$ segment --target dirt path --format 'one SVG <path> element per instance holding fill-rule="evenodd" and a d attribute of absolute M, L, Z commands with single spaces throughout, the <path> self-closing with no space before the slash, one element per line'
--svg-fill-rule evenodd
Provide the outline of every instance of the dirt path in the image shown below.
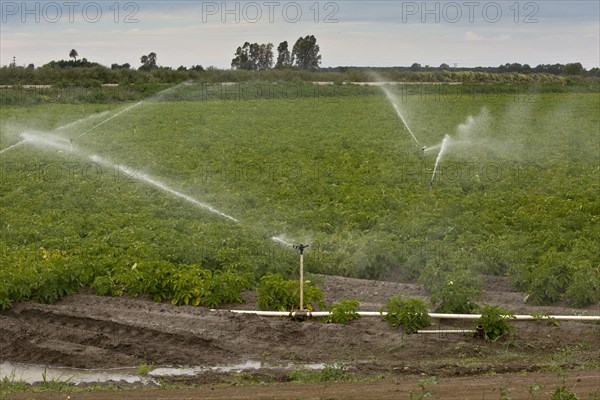
<path fill-rule="evenodd" d="M 422 377 L 411 376 L 397 379 L 366 383 L 350 382 L 302 384 L 292 383 L 263 385 L 222 387 L 211 385 L 206 385 L 192 389 L 168 390 L 151 389 L 122 392 L 72 393 L 27 393 L 9 396 L 9 399 L 20 400 L 66 400 L 114 400 L 118 399 L 141 400 L 159 399 L 164 400 L 184 400 L 189 399 L 218 400 L 253 399 L 325 399 L 334 400 L 361 399 L 393 400 L 410 399 L 410 392 L 423 393 L 417 384 Z M 580 399 L 598 399 L 600 395 L 600 371 L 579 371 L 571 373 L 565 382 L 554 373 L 536 373 L 454 378 L 441 378 L 435 383 L 424 388 L 431 393 L 430 399 L 457 400 L 489 400 L 501 398 L 501 391 L 516 400 L 535 399 L 548 399 L 556 388 L 564 384 L 578 395 Z"/>

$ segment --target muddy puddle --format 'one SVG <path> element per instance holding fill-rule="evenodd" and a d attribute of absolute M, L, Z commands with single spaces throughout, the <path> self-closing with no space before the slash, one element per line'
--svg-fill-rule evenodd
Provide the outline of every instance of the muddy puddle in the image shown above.
<path fill-rule="evenodd" d="M 158 378 L 175 377 L 192 377 L 201 375 L 208 372 L 215 372 L 230 373 L 257 370 L 293 370 L 302 368 L 315 370 L 322 369 L 326 366 L 320 363 L 306 364 L 289 363 L 285 362 L 279 363 L 266 363 L 258 361 L 246 361 L 242 363 L 212 366 L 178 367 L 180 366 L 156 367 L 141 377 L 136 367 L 112 369 L 84 369 L 53 367 L 47 367 L 35 365 L 5 362 L 0 363 L 0 380 L 6 380 L 31 384 L 41 383 L 54 381 L 75 384 L 86 384 L 116 382 L 122 382 L 130 384 L 158 384 Z"/>

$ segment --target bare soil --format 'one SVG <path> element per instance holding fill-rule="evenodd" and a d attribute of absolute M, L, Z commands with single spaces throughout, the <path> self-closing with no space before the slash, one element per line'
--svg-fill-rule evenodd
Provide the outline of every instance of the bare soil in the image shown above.
<path fill-rule="evenodd" d="M 487 342 L 470 334 L 406 335 L 376 317 L 363 317 L 346 325 L 326 324 L 316 319 L 299 322 L 287 319 L 234 314 L 225 310 L 213 311 L 200 307 L 179 307 L 166 303 L 155 303 L 146 298 L 100 297 L 86 292 L 65 298 L 53 305 L 22 303 L 0 313 L 0 361 L 83 368 L 132 367 L 144 362 L 162 366 L 209 366 L 235 364 L 251 360 L 270 364 L 291 363 L 345 363 L 351 382 L 299 384 L 289 382 L 289 370 L 259 370 L 238 374 L 212 372 L 184 380 L 176 379 L 166 382 L 199 385 L 196 389 L 180 391 L 151 390 L 120 392 L 70 393 L 71 399 L 155 398 L 174 399 L 190 398 L 217 399 L 258 398 L 375 398 L 380 399 L 407 398 L 410 390 L 417 392 L 419 380 L 430 375 L 438 377 L 439 384 L 428 387 L 433 398 L 456 399 L 500 399 L 497 387 L 510 387 L 513 399 L 529 399 L 528 385 L 536 383 L 549 390 L 563 384 L 555 371 L 567 371 L 569 385 L 575 385 L 581 399 L 600 397 L 600 324 L 564 322 L 557 328 L 542 322 L 512 322 L 515 328 L 510 337 L 494 342 Z M 329 302 L 345 299 L 359 299 L 363 310 L 377 310 L 393 295 L 428 298 L 422 286 L 409 283 L 359 280 L 339 277 L 317 276 Z M 551 307 L 534 307 L 523 302 L 524 294 L 513 291 L 505 278 L 488 277 L 481 302 L 501 305 L 519 313 L 546 312 L 550 314 L 600 314 L 600 304 L 578 311 L 560 303 Z M 473 321 L 447 321 L 434 321 L 433 329 L 471 329 Z M 9 398 L 65 399 L 65 394 L 22 393 Z M 248 291 L 244 305 L 231 305 L 230 308 L 251 309 L 256 307 L 254 293 Z M 245 385 L 257 381 L 279 383 L 268 385 Z"/>

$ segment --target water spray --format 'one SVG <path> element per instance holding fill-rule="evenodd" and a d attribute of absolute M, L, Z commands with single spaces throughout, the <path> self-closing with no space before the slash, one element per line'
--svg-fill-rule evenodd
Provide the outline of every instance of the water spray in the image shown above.
<path fill-rule="evenodd" d="M 12 149 L 16 148 L 21 145 L 26 143 L 27 141 L 28 140 L 24 139 L 19 142 L 4 149 L 0 150 L 0 154 L 10 151 Z"/>
<path fill-rule="evenodd" d="M 176 197 L 178 197 L 188 202 L 217 215 L 236 223 L 240 223 L 240 220 L 222 212 L 208 204 L 200 201 L 190 196 L 175 190 L 154 178 L 142 173 L 128 169 L 128 168 L 115 163 L 96 155 L 90 156 L 90 160 L 106 167 L 113 168 L 120 172 L 122 172 L 132 178 L 155 187 Z"/>
<path fill-rule="evenodd" d="M 300 244 L 292 246 L 299 251 L 300 255 L 300 304 L 300 311 L 304 311 L 304 288 L 303 267 L 303 253 L 306 248 L 310 246 L 308 245 Z"/>
<path fill-rule="evenodd" d="M 448 144 L 450 141 L 450 136 L 446 134 L 440 146 L 440 150 L 436 159 L 436 160 L 431 180 L 430 181 L 430 191 L 433 187 L 438 167 L 447 149 Z"/>
<path fill-rule="evenodd" d="M 381 88 L 384 92 L 387 98 L 392 105 L 396 113 L 415 142 L 419 145 L 420 144 L 412 130 L 410 128 L 400 108 L 397 103 L 397 100 L 391 91 L 384 85 L 381 86 Z"/>
<path fill-rule="evenodd" d="M 276 237 L 274 236 L 270 239 L 284 246 L 290 247 L 294 247 L 294 245 L 290 243 L 279 237 Z"/>
<path fill-rule="evenodd" d="M 140 101 L 138 102 L 133 104 L 120 111 L 108 118 L 95 125 L 83 133 L 73 139 L 78 139 L 83 136 L 88 134 L 100 126 L 111 120 L 124 113 L 142 104 L 145 101 Z"/>

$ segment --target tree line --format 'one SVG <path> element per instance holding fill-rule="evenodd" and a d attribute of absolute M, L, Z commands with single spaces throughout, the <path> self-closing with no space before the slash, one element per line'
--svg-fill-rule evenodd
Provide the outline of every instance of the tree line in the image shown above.
<path fill-rule="evenodd" d="M 231 68 L 236 70 L 257 71 L 263 71 L 273 69 L 297 69 L 311 71 L 334 72 L 363 71 L 434 72 L 439 71 L 462 72 L 480 72 L 498 74 L 514 73 L 521 74 L 544 74 L 574 76 L 589 76 L 600 77 L 600 68 L 596 67 L 586 70 L 580 62 L 561 64 L 542 64 L 532 67 L 528 64 L 512 63 L 506 63 L 496 67 L 459 67 L 455 64 L 453 68 L 448 63 L 442 63 L 439 67 L 414 63 L 409 67 L 338 67 L 320 68 L 321 61 L 320 48 L 314 35 L 308 35 L 297 39 L 291 50 L 287 41 L 281 42 L 277 48 L 277 58 L 275 59 L 273 43 L 262 44 L 246 42 L 238 47 L 231 62 Z M 89 61 L 85 58 L 77 59 L 79 55 L 77 49 L 70 49 L 69 56 L 70 60 L 50 61 L 41 68 L 61 69 L 76 68 L 107 68 L 100 64 Z M 158 56 L 154 51 L 141 56 L 139 71 L 151 71 L 159 69 L 171 71 L 172 67 L 162 67 L 158 65 Z M 176 71 L 189 71 L 202 72 L 206 69 L 201 65 L 195 65 L 188 67 L 181 65 Z M 135 70 L 129 63 L 119 64 L 114 62 L 109 68 L 113 70 Z M 16 66 L 16 60 L 14 57 L 8 68 L 24 68 Z M 26 69 L 35 69 L 34 64 L 29 64 Z M 218 68 L 209 67 L 212 71 Z"/>
<path fill-rule="evenodd" d="M 288 42 L 286 41 L 281 42 L 277 48 L 278 55 L 275 66 L 277 68 L 286 68 L 295 67 L 300 69 L 313 71 L 319 69 L 321 61 L 320 48 L 314 35 L 298 38 L 290 53 Z M 231 62 L 231 67 L 235 69 L 251 70 L 258 71 L 272 69 L 274 61 L 273 43 L 262 44 L 245 42 L 242 46 L 238 47 L 234 56 Z"/>

